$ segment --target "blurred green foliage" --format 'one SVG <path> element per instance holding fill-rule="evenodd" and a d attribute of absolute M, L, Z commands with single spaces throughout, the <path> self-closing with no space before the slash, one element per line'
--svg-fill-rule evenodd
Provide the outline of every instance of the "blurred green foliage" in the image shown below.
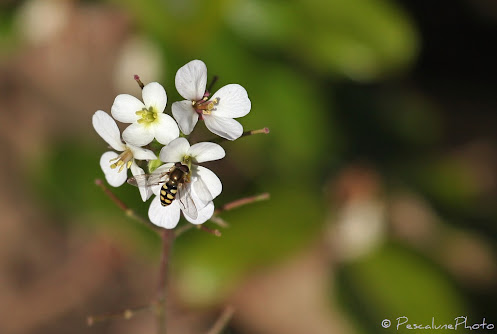
<path fill-rule="evenodd" d="M 416 324 L 431 325 L 433 316 L 437 325 L 454 324 L 454 318 L 461 315 L 467 315 L 468 310 L 455 285 L 445 273 L 441 272 L 436 264 L 431 262 L 403 246 L 394 244 L 388 244 L 359 261 L 345 267 L 340 276 L 339 283 L 336 287 L 345 305 L 353 310 L 352 317 L 359 330 L 365 333 L 371 332 L 378 328 L 385 331 L 392 330 L 401 333 L 408 333 L 413 331 L 402 326 L 396 329 L 399 317 L 407 317 L 411 325 Z M 383 319 L 391 320 L 391 329 L 384 329 L 380 327 Z M 439 330 L 442 333 L 448 333 L 452 330 Z"/>

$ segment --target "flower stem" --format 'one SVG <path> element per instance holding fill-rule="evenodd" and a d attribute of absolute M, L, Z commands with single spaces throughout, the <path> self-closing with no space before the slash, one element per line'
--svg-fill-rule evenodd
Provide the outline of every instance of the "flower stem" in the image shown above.
<path fill-rule="evenodd" d="M 137 82 L 141 89 L 145 88 L 144 87 L 144 85 L 140 79 L 140 77 L 139 76 L 135 74 L 134 76 L 134 80 Z"/>
<path fill-rule="evenodd" d="M 166 326 L 167 322 L 166 313 L 166 300 L 167 292 L 168 276 L 170 257 L 172 246 L 175 236 L 174 231 L 169 229 L 164 229 L 162 233 L 162 251 L 160 265 L 159 276 L 159 280 L 157 294 L 157 334 L 166 334 L 167 330 Z"/>
<path fill-rule="evenodd" d="M 104 182 L 100 179 L 96 179 L 95 184 L 100 187 L 105 194 L 122 210 L 124 211 L 127 216 L 143 224 L 157 232 L 161 232 L 162 229 L 154 225 L 139 215 L 133 210 L 131 209 L 121 200 L 105 186 Z"/>
<path fill-rule="evenodd" d="M 269 128 L 265 127 L 264 128 L 255 130 L 246 131 L 240 136 L 242 137 L 257 134 L 269 134 L 270 131 Z"/>
<path fill-rule="evenodd" d="M 270 132 L 269 128 L 265 127 L 264 128 L 253 130 L 246 131 L 242 133 L 242 135 L 238 138 L 241 138 L 247 136 L 259 134 L 269 134 Z M 218 144 L 229 140 L 221 137 L 217 137 L 209 140 L 207 141 L 211 142 L 218 143 Z"/>
<path fill-rule="evenodd" d="M 146 305 L 133 308 L 129 308 L 122 311 L 121 312 L 105 314 L 88 316 L 87 321 L 88 326 L 91 326 L 98 322 L 102 322 L 113 319 L 118 318 L 122 318 L 128 320 L 135 316 L 137 313 L 150 310 L 152 305 L 148 304 L 150 305 Z"/>
<path fill-rule="evenodd" d="M 202 230 L 213 235 L 217 237 L 220 237 L 222 234 L 219 230 L 215 229 L 211 229 L 203 225 L 197 225 L 197 228 Z"/>
<path fill-rule="evenodd" d="M 234 307 L 232 306 L 227 306 L 213 325 L 206 334 L 220 334 L 225 327 L 226 327 L 233 315 L 235 311 Z"/>
<path fill-rule="evenodd" d="M 258 195 L 249 197 L 242 198 L 226 204 L 219 209 L 215 210 L 214 214 L 218 214 L 225 211 L 229 211 L 236 208 L 249 204 L 260 201 L 267 200 L 271 197 L 269 193 L 263 193 Z"/>
<path fill-rule="evenodd" d="M 263 193 L 258 195 L 249 197 L 241 198 L 226 204 L 219 209 L 215 209 L 213 216 L 209 219 L 215 223 L 219 226 L 225 228 L 229 226 L 229 224 L 217 215 L 225 211 L 229 211 L 236 208 L 253 203 L 260 201 L 267 200 L 271 197 L 269 193 Z M 189 225 L 184 225 L 177 229 L 176 228 L 175 236 L 177 237 L 188 231 L 196 226 L 197 228 L 219 237 L 221 236 L 221 232 L 216 229 L 210 229 L 202 225 L 198 225 L 188 224 Z"/>
<path fill-rule="evenodd" d="M 217 82 L 218 78 L 217 74 L 216 76 L 213 77 L 212 80 L 209 85 L 206 91 L 206 94 L 207 92 L 210 96 L 210 92 L 211 93 L 215 83 Z"/>

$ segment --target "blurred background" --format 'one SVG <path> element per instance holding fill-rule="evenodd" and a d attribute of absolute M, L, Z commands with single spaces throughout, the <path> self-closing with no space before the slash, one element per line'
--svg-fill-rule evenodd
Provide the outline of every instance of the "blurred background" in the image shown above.
<path fill-rule="evenodd" d="M 40 0 L 0 1 L 0 141 L 3 160 L 0 176 L 0 333 L 154 333 L 154 315 L 143 313 L 130 320 L 113 320 L 87 327 L 85 317 L 147 304 L 155 297 L 160 248 L 158 235 L 125 216 L 93 182 L 104 177 L 98 162 L 107 145 L 92 128 L 91 115 L 99 109 L 109 112 L 116 94 L 142 95 L 132 76 L 137 73 L 145 84 L 156 80 L 165 86 L 170 104 L 181 99 L 173 86 L 177 68 L 196 58 L 206 62 L 210 77 L 220 76 L 214 90 L 232 82 L 245 86 L 252 101 L 252 113 L 240 120 L 246 130 L 270 127 L 271 133 L 223 143 L 227 158 L 207 165 L 223 180 L 224 192 L 214 201 L 217 207 L 241 197 L 270 192 L 271 199 L 221 214 L 230 225 L 219 238 L 194 228 L 175 241 L 169 299 L 171 333 L 205 333 L 226 305 L 233 305 L 236 312 L 225 332 L 267 334 L 392 333 L 396 328 L 382 329 L 381 321 L 406 316 L 412 324 L 449 324 L 458 316 L 468 316 L 467 324 L 497 323 L 497 225 L 497 131 L 496 67 L 497 6 L 494 0 L 456 0 L 448 2 L 405 0 L 211 0 L 74 1 Z M 141 202 L 136 188 L 126 185 L 112 190 L 130 207 L 146 217 L 148 203 Z M 210 133 L 199 131 L 198 140 L 210 139 Z"/>

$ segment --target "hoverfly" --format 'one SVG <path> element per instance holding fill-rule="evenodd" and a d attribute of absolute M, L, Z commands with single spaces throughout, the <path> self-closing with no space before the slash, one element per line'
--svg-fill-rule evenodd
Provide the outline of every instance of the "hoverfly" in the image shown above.
<path fill-rule="evenodd" d="M 190 170 L 188 166 L 177 161 L 169 170 L 168 172 L 137 175 L 128 179 L 127 182 L 132 185 L 139 187 L 151 187 L 156 185 L 163 184 L 160 190 L 160 199 L 161 205 L 165 207 L 170 205 L 175 199 L 178 199 L 180 207 L 184 214 L 188 215 L 190 218 L 195 219 L 198 217 L 198 212 L 195 204 L 191 196 L 190 175 Z"/>

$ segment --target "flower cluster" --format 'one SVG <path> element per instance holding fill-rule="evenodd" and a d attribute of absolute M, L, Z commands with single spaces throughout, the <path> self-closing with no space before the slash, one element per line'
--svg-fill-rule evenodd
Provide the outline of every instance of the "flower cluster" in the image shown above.
<path fill-rule="evenodd" d="M 214 208 L 213 199 L 222 192 L 222 183 L 213 172 L 199 164 L 204 162 L 222 159 L 225 155 L 225 151 L 220 145 L 209 142 L 202 142 L 191 145 L 186 137 L 191 133 L 199 120 L 203 120 L 207 128 L 213 133 L 229 140 L 235 140 L 243 134 L 243 126 L 235 119 L 246 115 L 250 112 L 251 104 L 245 89 L 237 84 L 226 85 L 212 95 L 206 90 L 207 80 L 207 67 L 201 60 L 193 60 L 179 69 L 175 78 L 176 89 L 185 100 L 172 103 L 172 117 L 164 112 L 167 104 L 167 95 L 165 90 L 159 83 L 153 82 L 142 87 L 142 101 L 131 95 L 123 94 L 117 96 L 111 108 L 111 115 L 101 110 L 96 111 L 92 120 L 95 131 L 116 151 L 108 151 L 101 156 L 100 165 L 109 184 L 115 187 L 121 186 L 128 178 L 126 170 L 130 169 L 133 176 L 129 182 L 138 186 L 142 200 L 146 201 L 155 193 L 148 212 L 150 222 L 170 230 L 178 224 L 181 211 L 188 221 L 194 224 L 202 224 L 213 216 Z M 149 161 L 149 171 L 151 166 L 158 167 L 150 174 L 146 174 L 136 161 Z M 129 124 L 121 135 L 115 120 Z"/>

